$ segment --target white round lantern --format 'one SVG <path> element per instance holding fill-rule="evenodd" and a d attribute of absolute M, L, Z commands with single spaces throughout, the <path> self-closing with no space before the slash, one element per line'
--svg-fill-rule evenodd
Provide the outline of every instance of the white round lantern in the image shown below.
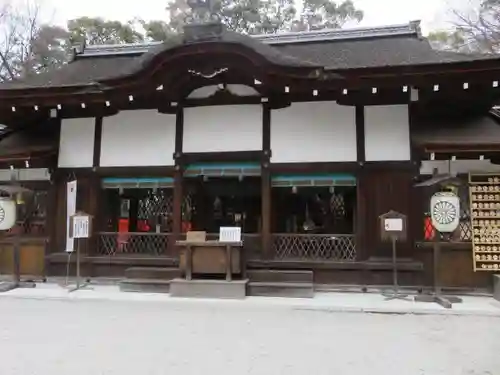
<path fill-rule="evenodd" d="M 16 220 L 16 216 L 17 212 L 16 207 L 16 202 L 9 198 L 0 198 L 0 230 L 8 230 L 15 226 Z"/>
<path fill-rule="evenodd" d="M 459 225 L 460 221 L 460 199 L 456 194 L 449 192 L 438 192 L 431 197 L 430 208 L 432 224 L 437 231 L 444 233 L 449 233 L 455 231 Z"/>

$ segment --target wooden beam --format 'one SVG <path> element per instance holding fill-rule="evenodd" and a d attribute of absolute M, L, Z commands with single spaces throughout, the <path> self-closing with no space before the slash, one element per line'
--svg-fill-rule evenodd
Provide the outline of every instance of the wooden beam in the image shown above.
<path fill-rule="evenodd" d="M 94 138 L 93 161 L 93 167 L 97 167 L 100 166 L 101 153 L 102 137 L 103 117 L 100 116 L 95 118 Z"/>
<path fill-rule="evenodd" d="M 356 124 L 356 138 L 357 160 L 360 163 L 364 163 L 366 160 L 365 134 L 365 108 L 361 105 L 357 105 L 355 110 L 356 120 L 355 118 Z"/>
<path fill-rule="evenodd" d="M 265 159 L 262 150 L 256 151 L 242 151 L 220 152 L 215 153 L 211 152 L 182 153 L 182 155 L 179 162 L 183 165 L 204 162 L 260 162 Z"/>

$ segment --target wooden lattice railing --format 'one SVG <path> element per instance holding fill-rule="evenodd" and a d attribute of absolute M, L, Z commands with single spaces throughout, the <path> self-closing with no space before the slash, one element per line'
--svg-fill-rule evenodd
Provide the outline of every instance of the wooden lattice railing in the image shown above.
<path fill-rule="evenodd" d="M 356 247 L 354 235 L 336 234 L 273 234 L 273 250 L 275 259 L 290 260 L 319 260 L 342 261 L 356 261 Z"/>

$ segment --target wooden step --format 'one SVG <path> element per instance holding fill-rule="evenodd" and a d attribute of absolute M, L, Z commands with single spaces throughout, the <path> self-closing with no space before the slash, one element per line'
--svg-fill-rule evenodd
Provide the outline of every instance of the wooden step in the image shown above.
<path fill-rule="evenodd" d="M 158 279 L 127 279 L 120 281 L 119 286 L 121 292 L 131 292 L 154 293 L 169 293 L 170 289 L 170 280 Z"/>
<path fill-rule="evenodd" d="M 266 270 L 258 269 L 260 270 L 248 270 L 247 273 L 248 277 L 251 282 L 268 282 L 273 283 L 277 282 L 298 283 L 313 283 L 313 272 L 308 270 L 274 270 L 270 269 Z"/>
<path fill-rule="evenodd" d="M 178 268 L 156 267 L 132 267 L 125 270 L 125 277 L 128 279 L 150 279 L 167 280 L 171 280 L 175 278 L 180 277 L 181 273 Z"/>
<path fill-rule="evenodd" d="M 312 283 L 301 283 L 279 282 L 249 282 L 247 288 L 247 294 L 251 296 L 279 297 L 298 298 L 314 298 L 314 287 Z"/>

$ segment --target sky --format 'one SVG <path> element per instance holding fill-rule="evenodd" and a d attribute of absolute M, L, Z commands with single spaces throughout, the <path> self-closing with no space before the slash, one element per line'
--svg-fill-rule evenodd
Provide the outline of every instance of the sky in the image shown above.
<path fill-rule="evenodd" d="M 373 26 L 406 23 L 413 20 L 421 20 L 424 32 L 434 29 L 445 28 L 450 25 L 451 13 L 448 9 L 467 9 L 470 3 L 478 0 L 354 0 L 355 5 L 366 13 L 360 26 Z M 122 21 L 130 20 L 136 17 L 144 19 L 166 19 L 165 7 L 168 0 L 144 0 L 140 1 L 108 0 L 44 0 L 44 9 L 51 9 L 51 13 L 47 17 L 51 18 L 53 22 L 65 24 L 68 19 L 76 18 L 80 16 L 101 17 L 108 19 L 116 19 Z M 15 2 L 25 0 L 14 0 Z"/>

